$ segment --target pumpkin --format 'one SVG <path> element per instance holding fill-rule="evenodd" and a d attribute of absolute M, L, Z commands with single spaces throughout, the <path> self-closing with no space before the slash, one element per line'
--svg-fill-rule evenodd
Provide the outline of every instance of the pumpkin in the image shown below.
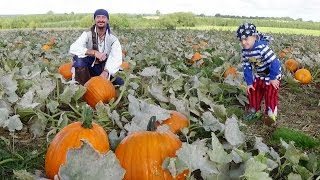
<path fill-rule="evenodd" d="M 122 70 L 126 70 L 130 69 L 130 64 L 128 62 L 124 61 L 123 61 L 120 67 L 121 67 Z"/>
<path fill-rule="evenodd" d="M 237 75 L 237 69 L 235 67 L 229 66 L 231 67 L 228 67 L 225 71 L 223 75 L 225 79 L 228 75 L 230 75 L 233 77 L 236 77 Z"/>
<path fill-rule="evenodd" d="M 194 62 L 199 60 L 202 59 L 201 54 L 198 52 L 197 52 L 192 56 L 191 61 L 192 62 Z"/>
<path fill-rule="evenodd" d="M 124 180 L 172 180 L 174 179 L 171 175 L 169 171 L 162 169 L 162 163 L 166 157 L 172 157 L 176 156 L 176 152 L 182 145 L 182 143 L 177 136 L 170 132 L 158 131 L 151 131 L 155 129 L 154 123 L 156 118 L 153 116 L 150 121 L 148 127 L 148 131 L 140 131 L 134 132 L 130 134 L 122 140 L 115 150 L 115 154 L 120 162 L 121 166 L 126 170 Z M 188 172 L 188 170 L 186 170 L 180 174 L 175 179 L 185 179 Z"/>
<path fill-rule="evenodd" d="M 310 71 L 306 69 L 300 69 L 296 71 L 294 75 L 295 79 L 299 81 L 302 84 L 307 84 L 311 82 L 312 81 L 312 77 Z"/>
<path fill-rule="evenodd" d="M 46 51 L 52 48 L 51 47 L 51 46 L 47 44 L 46 44 L 44 45 L 43 45 L 41 49 L 42 49 Z"/>
<path fill-rule="evenodd" d="M 83 96 L 84 100 L 92 107 L 94 108 L 96 104 L 100 101 L 101 101 L 104 103 L 109 102 L 111 99 L 116 97 L 116 91 L 114 86 L 111 81 L 101 76 L 94 76 L 83 85 L 87 88 L 85 93 Z"/>
<path fill-rule="evenodd" d="M 109 142 L 107 134 L 103 128 L 99 125 L 95 123 L 92 123 L 92 119 L 93 115 L 91 107 L 86 106 L 83 111 L 83 116 L 84 122 L 74 122 L 66 126 L 58 132 L 51 142 L 46 153 L 45 160 L 45 171 L 48 178 L 53 179 L 56 174 L 57 176 L 60 166 L 64 164 L 66 160 L 68 150 L 72 148 L 80 148 L 82 144 L 81 139 L 83 139 L 89 142 L 95 150 L 101 153 L 105 153 L 109 151 L 110 147 L 109 146 Z"/>
<path fill-rule="evenodd" d="M 64 79 L 68 79 L 67 80 L 72 78 L 72 62 L 68 62 L 70 63 L 65 63 L 61 65 L 60 66 L 58 69 L 58 73 L 62 75 L 64 78 Z"/>
<path fill-rule="evenodd" d="M 293 48 L 292 47 L 289 47 L 285 48 L 278 53 L 278 56 L 281 58 L 283 58 L 287 56 L 287 54 L 288 54 L 293 52 Z"/>
<path fill-rule="evenodd" d="M 189 125 L 189 121 L 187 117 L 181 113 L 177 111 L 172 111 L 170 117 L 162 122 L 162 125 L 165 124 L 169 126 L 169 130 L 175 134 L 180 133 L 182 128 L 190 126 Z M 160 124 L 157 120 L 156 125 L 157 126 L 161 125 Z"/>
<path fill-rule="evenodd" d="M 49 63 L 49 60 L 47 59 L 42 59 L 42 62 L 45 63 Z"/>
<path fill-rule="evenodd" d="M 299 65 L 297 61 L 293 59 L 289 59 L 285 61 L 285 66 L 289 71 L 293 73 L 297 70 Z"/>

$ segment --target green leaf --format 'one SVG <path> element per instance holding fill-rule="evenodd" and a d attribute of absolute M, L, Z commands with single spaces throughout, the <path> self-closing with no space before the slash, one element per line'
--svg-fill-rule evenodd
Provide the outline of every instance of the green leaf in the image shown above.
<path fill-rule="evenodd" d="M 24 108 L 34 108 L 40 104 L 41 103 L 33 103 L 34 96 L 34 92 L 29 90 L 28 92 L 24 94 L 20 101 L 19 100 L 18 105 L 22 106 Z"/>
<path fill-rule="evenodd" d="M 173 177 L 174 178 L 188 168 L 184 162 L 180 160 L 181 159 L 167 157 L 167 159 L 166 157 L 162 164 L 162 168 L 164 169 L 168 169 L 170 173 Z"/>
<path fill-rule="evenodd" d="M 23 126 L 21 121 L 19 117 L 19 115 L 16 115 L 9 117 L 9 119 L 5 122 L 3 127 L 7 127 L 10 132 L 14 132 L 16 130 L 21 130 Z"/>
<path fill-rule="evenodd" d="M 244 143 L 245 141 L 245 137 L 244 133 L 240 131 L 237 119 L 234 116 L 230 118 L 227 118 L 225 125 L 225 129 L 224 134 L 227 141 L 233 146 L 238 146 Z"/>
<path fill-rule="evenodd" d="M 300 165 L 293 166 L 294 169 L 296 169 L 296 171 L 300 174 L 303 179 L 311 179 L 309 178 L 313 177 L 313 173 L 309 171 L 309 170 L 304 167 Z"/>
<path fill-rule="evenodd" d="M 163 92 L 163 86 L 159 84 L 155 84 L 153 83 L 152 82 L 151 87 L 152 88 L 148 87 L 148 90 L 152 96 L 156 99 L 161 102 L 169 102 L 168 97 L 167 98 Z"/>
<path fill-rule="evenodd" d="M 223 131 L 225 127 L 224 124 L 220 123 L 218 119 L 213 116 L 211 112 L 207 111 L 202 114 L 201 118 L 203 121 L 203 128 L 207 131 L 212 131 L 214 132 L 218 130 L 221 132 Z"/>
<path fill-rule="evenodd" d="M 302 154 L 298 149 L 297 150 L 293 144 L 293 142 L 290 142 L 287 149 L 286 150 L 284 157 L 293 165 L 298 165 L 300 158 L 300 157 Z"/>
<path fill-rule="evenodd" d="M 288 180 L 303 180 L 301 176 L 301 175 L 293 173 L 290 173 L 288 176 Z"/>
<path fill-rule="evenodd" d="M 254 158 L 250 158 L 246 163 L 246 168 L 245 172 L 244 177 L 249 180 L 271 180 L 273 179 L 269 177 L 268 173 L 264 172 L 265 169 L 266 171 L 267 165 L 255 160 Z"/>
<path fill-rule="evenodd" d="M 66 163 L 60 167 L 59 172 L 59 178 L 67 180 L 75 179 L 84 180 L 95 179 L 122 180 L 126 171 L 121 167 L 121 166 L 117 158 L 113 152 L 109 150 L 106 154 L 101 154 L 92 148 L 91 144 L 82 139 L 83 144 L 80 149 L 72 149 L 68 150 Z"/>
<path fill-rule="evenodd" d="M 231 156 L 226 152 L 225 152 L 223 147 L 214 133 L 211 133 L 212 139 L 212 150 L 210 150 L 206 153 L 209 155 L 211 161 L 221 164 L 226 164 L 232 161 Z"/>
<path fill-rule="evenodd" d="M 218 174 L 219 172 L 216 166 L 213 162 L 209 161 L 209 158 L 207 154 L 208 149 L 205 145 L 205 141 L 196 141 L 192 144 L 182 143 L 182 147 L 178 150 L 176 152 L 177 157 L 185 164 L 186 164 L 189 170 L 189 171 L 193 172 L 195 170 L 200 169 L 202 173 L 206 175 L 206 176 L 212 174 Z"/>
<path fill-rule="evenodd" d="M 9 117 L 9 110 L 5 108 L 0 108 L 0 127 L 3 127 L 5 123 Z"/>

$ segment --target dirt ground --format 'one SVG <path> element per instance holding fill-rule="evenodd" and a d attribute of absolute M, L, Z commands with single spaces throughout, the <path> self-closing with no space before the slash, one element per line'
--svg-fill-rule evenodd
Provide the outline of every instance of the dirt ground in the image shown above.
<path fill-rule="evenodd" d="M 268 139 L 272 136 L 270 136 L 275 129 L 281 127 L 285 127 L 299 130 L 315 138 L 320 138 L 320 83 L 314 83 L 309 85 L 291 84 L 287 84 L 279 90 L 279 101 L 278 118 L 276 127 L 269 127 L 259 122 L 248 125 L 248 132 L 252 135 L 263 137 L 264 139 Z"/>

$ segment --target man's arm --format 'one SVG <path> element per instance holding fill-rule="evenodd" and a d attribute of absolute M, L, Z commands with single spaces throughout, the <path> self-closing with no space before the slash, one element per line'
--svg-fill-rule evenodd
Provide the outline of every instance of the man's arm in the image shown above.
<path fill-rule="evenodd" d="M 90 49 L 89 51 L 86 47 L 86 45 L 88 41 L 88 37 L 86 32 L 83 32 L 79 38 L 72 44 L 71 44 L 69 52 L 74 55 L 76 55 L 81 58 L 87 56 L 87 55 L 94 56 L 95 51 Z"/>
<path fill-rule="evenodd" d="M 105 67 L 104 69 L 109 73 L 109 77 L 114 74 L 118 71 L 122 63 L 122 50 L 121 45 L 119 41 L 120 40 L 116 40 L 112 45 L 111 47 L 111 51 L 106 62 Z"/>

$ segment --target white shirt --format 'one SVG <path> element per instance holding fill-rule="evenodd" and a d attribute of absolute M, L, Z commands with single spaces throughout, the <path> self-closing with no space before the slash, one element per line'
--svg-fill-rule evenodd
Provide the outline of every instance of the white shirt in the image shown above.
<path fill-rule="evenodd" d="M 109 73 L 109 77 L 114 74 L 118 71 L 122 63 L 122 52 L 121 45 L 117 37 L 116 38 L 113 34 L 109 34 L 107 31 L 105 38 L 105 40 L 100 42 L 100 39 L 98 39 L 98 49 L 99 51 L 108 55 L 104 69 L 108 71 Z M 80 58 L 84 58 L 88 55 L 85 54 L 88 49 L 92 49 L 92 35 L 91 31 L 86 31 L 81 34 L 81 35 L 70 47 L 70 48 L 69 52 L 74 55 L 76 55 Z"/>

